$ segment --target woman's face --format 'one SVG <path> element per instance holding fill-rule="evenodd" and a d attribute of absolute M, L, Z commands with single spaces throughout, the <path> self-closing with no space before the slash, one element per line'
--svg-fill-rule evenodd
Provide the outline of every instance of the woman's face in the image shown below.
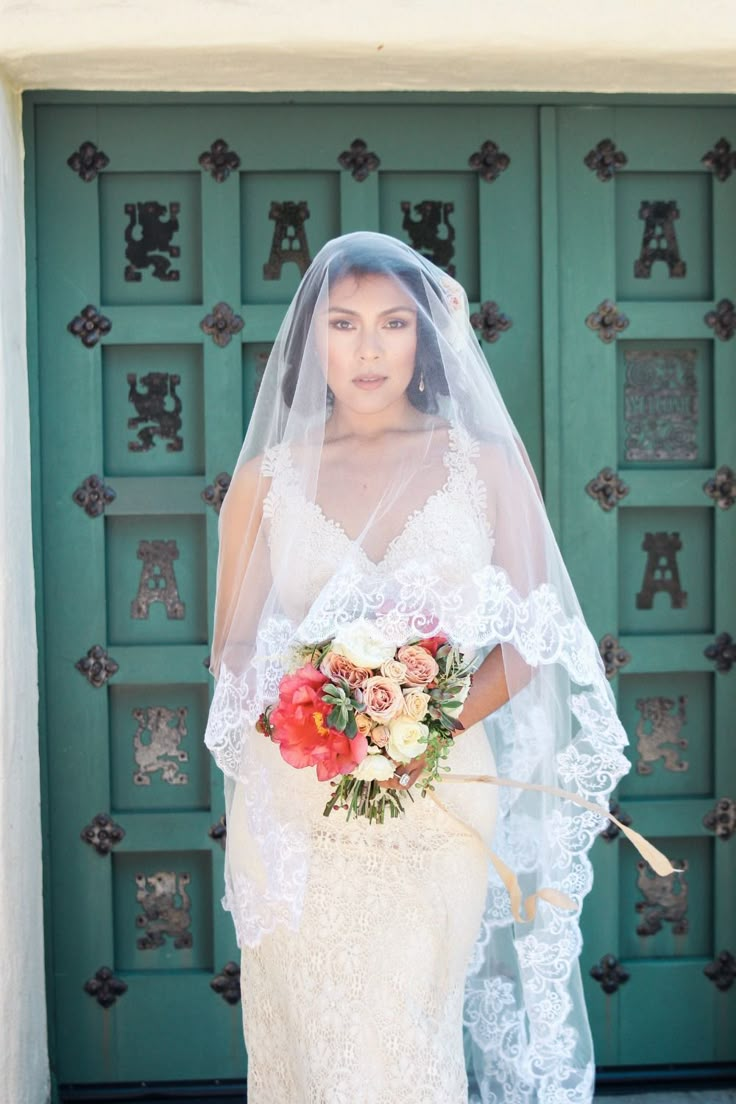
<path fill-rule="evenodd" d="M 322 359 L 327 362 L 327 382 L 334 394 L 336 403 L 343 403 L 355 412 L 370 413 L 380 411 L 403 397 L 414 373 L 417 344 L 417 308 L 414 300 L 393 277 L 380 274 L 368 274 L 359 276 L 348 275 L 341 278 L 331 287 L 327 312 L 319 329 Z"/>

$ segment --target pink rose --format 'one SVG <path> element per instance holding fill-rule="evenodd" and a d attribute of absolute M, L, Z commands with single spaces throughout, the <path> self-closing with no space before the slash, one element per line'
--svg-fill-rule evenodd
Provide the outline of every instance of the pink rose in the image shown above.
<path fill-rule="evenodd" d="M 388 743 L 390 732 L 389 728 L 385 725 L 376 725 L 370 732 L 370 739 L 375 746 L 382 748 L 386 747 Z"/>
<path fill-rule="evenodd" d="M 404 710 L 404 700 L 400 684 L 391 679 L 379 675 L 367 678 L 362 686 L 362 694 L 367 713 L 375 720 L 381 723 L 386 723 Z"/>
<path fill-rule="evenodd" d="M 417 686 L 424 686 L 431 682 L 439 672 L 439 666 L 434 658 L 427 649 L 418 645 L 406 645 L 398 649 L 397 659 L 405 665 L 407 672 L 405 678 L 407 684 Z"/>
<path fill-rule="evenodd" d="M 357 689 L 373 672 L 367 667 L 359 667 L 346 657 L 331 651 L 326 653 L 320 664 L 320 671 L 330 679 L 335 680 L 339 678 L 344 679 L 352 689 Z"/>

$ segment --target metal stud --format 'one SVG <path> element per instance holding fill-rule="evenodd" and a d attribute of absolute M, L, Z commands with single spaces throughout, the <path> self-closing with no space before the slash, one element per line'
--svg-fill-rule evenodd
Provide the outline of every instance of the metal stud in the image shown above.
<path fill-rule="evenodd" d="M 377 170 L 380 165 L 380 160 L 376 154 L 368 150 L 367 144 L 364 140 L 356 138 L 348 149 L 342 152 L 337 159 L 342 168 L 350 171 L 354 179 L 359 182 L 363 182 L 371 172 Z"/>
<path fill-rule="evenodd" d="M 210 987 L 228 1003 L 232 1005 L 238 1004 L 241 999 L 240 976 L 240 966 L 235 961 L 228 961 L 222 970 L 210 983 Z"/>
<path fill-rule="evenodd" d="M 703 485 L 703 489 L 707 495 L 713 499 L 718 507 L 725 510 L 731 507 L 736 499 L 736 473 L 727 465 L 722 465 Z"/>
<path fill-rule="evenodd" d="M 713 809 L 704 816 L 702 823 L 707 830 L 713 832 L 716 837 L 725 841 L 729 840 L 736 830 L 736 803 L 730 797 L 724 797 L 719 799 Z"/>
<path fill-rule="evenodd" d="M 725 673 L 729 671 L 736 660 L 736 645 L 728 631 L 718 635 L 713 643 L 709 645 L 704 649 L 704 653 L 707 658 L 715 661 L 716 670 L 721 673 Z"/>
<path fill-rule="evenodd" d="M 85 656 L 81 657 L 75 664 L 75 668 L 87 678 L 91 685 L 98 689 L 104 686 L 108 679 L 118 671 L 119 665 L 112 659 L 101 645 L 97 644 L 91 647 Z"/>
<path fill-rule="evenodd" d="M 104 514 L 105 506 L 110 504 L 117 497 L 114 489 L 105 483 L 101 476 L 93 474 L 85 478 L 83 482 L 72 494 L 73 501 L 82 508 L 91 517 L 98 517 Z"/>
<path fill-rule="evenodd" d="M 629 325 L 629 318 L 618 310 L 615 303 L 609 299 L 605 299 L 585 319 L 586 325 L 592 330 L 596 332 L 600 340 L 607 344 L 615 340 L 619 333 Z"/>
<path fill-rule="evenodd" d="M 89 979 L 84 983 L 83 988 L 90 996 L 94 997 L 103 1008 L 109 1008 L 115 1003 L 117 999 L 127 991 L 128 987 L 126 983 L 120 979 L 115 977 L 112 969 L 106 966 L 102 966 L 96 972 L 94 977 Z"/>
<path fill-rule="evenodd" d="M 722 182 L 729 178 L 732 172 L 736 170 L 736 150 L 732 150 L 731 145 L 725 137 L 721 138 L 701 159 L 702 163 L 711 169 L 717 179 Z"/>
<path fill-rule="evenodd" d="M 92 182 L 97 176 L 109 163 L 109 157 L 91 141 L 84 141 L 77 150 L 67 159 L 67 163 L 72 170 L 77 173 L 84 182 Z"/>
<path fill-rule="evenodd" d="M 204 317 L 200 323 L 200 327 L 203 332 L 211 336 L 216 345 L 223 347 L 229 344 L 233 335 L 241 331 L 245 325 L 242 317 L 234 313 L 233 309 L 225 302 L 218 302 L 213 308 L 212 312 Z"/>
<path fill-rule="evenodd" d="M 84 827 L 80 833 L 80 838 L 85 842 L 94 847 L 98 854 L 105 856 L 125 837 L 125 830 L 114 822 L 111 816 L 105 813 L 98 813 L 93 817 L 92 822 Z"/>
<path fill-rule="evenodd" d="M 199 165 L 210 173 L 216 183 L 222 183 L 228 178 L 231 172 L 236 170 L 241 164 L 240 158 L 234 151 L 230 150 L 227 142 L 220 138 L 213 142 L 209 150 L 202 153 L 198 159 Z"/>
<path fill-rule="evenodd" d="M 736 307 L 730 299 L 721 299 L 716 306 L 715 310 L 707 312 L 704 316 L 705 323 L 714 330 L 715 335 L 719 340 L 726 341 L 732 339 L 736 330 Z"/>
<path fill-rule="evenodd" d="M 609 137 L 598 142 L 596 146 L 587 153 L 583 159 L 584 164 L 595 173 L 599 180 L 606 182 L 610 181 L 621 168 L 628 163 L 628 159 L 622 151 L 617 150 L 615 143 Z"/>
<path fill-rule="evenodd" d="M 628 971 L 622 967 L 615 956 L 610 953 L 602 957 L 597 965 L 593 966 L 589 972 L 590 976 L 600 983 L 601 987 L 605 993 L 610 995 L 616 993 L 621 985 L 626 983 L 629 979 L 630 975 Z"/>
<path fill-rule="evenodd" d="M 606 634 L 599 642 L 599 650 L 604 662 L 606 677 L 610 680 L 617 674 L 620 669 L 631 661 L 631 655 L 619 645 L 618 640 L 611 634 Z"/>
<path fill-rule="evenodd" d="M 480 304 L 480 311 L 471 313 L 469 321 L 473 329 L 480 333 L 481 338 L 489 343 L 495 343 L 503 333 L 513 325 L 512 320 L 500 310 L 499 305 L 494 301 L 486 301 Z"/>
<path fill-rule="evenodd" d="M 201 498 L 208 506 L 212 506 L 216 514 L 219 514 L 223 502 L 231 481 L 231 477 L 229 473 L 225 472 L 220 472 L 215 478 L 214 483 L 207 485 L 205 489 L 201 492 Z"/>
<path fill-rule="evenodd" d="M 485 140 L 478 151 L 472 154 L 468 161 L 469 166 L 477 171 L 480 177 L 487 182 L 494 182 L 500 174 L 508 168 L 511 159 L 507 154 L 502 152 L 497 144 L 491 140 Z"/>
<path fill-rule="evenodd" d="M 609 467 L 605 467 L 585 485 L 585 490 L 599 505 L 606 512 L 613 510 L 621 499 L 629 493 L 630 488 L 620 479 L 615 471 Z"/>
<path fill-rule="evenodd" d="M 75 336 L 79 337 L 82 342 L 86 347 L 90 348 L 97 344 L 101 337 L 109 333 L 112 327 L 111 321 L 99 312 L 95 305 L 89 304 L 84 307 L 82 311 L 67 324 L 67 330 Z"/>

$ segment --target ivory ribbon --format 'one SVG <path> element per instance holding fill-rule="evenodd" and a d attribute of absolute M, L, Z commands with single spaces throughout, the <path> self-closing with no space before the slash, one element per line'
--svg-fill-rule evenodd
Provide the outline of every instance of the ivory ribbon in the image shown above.
<path fill-rule="evenodd" d="M 481 782 L 546 792 L 564 797 L 613 821 L 625 834 L 658 875 L 663 876 L 684 871 L 672 866 L 669 860 L 642 835 L 625 825 L 605 808 L 563 789 L 542 784 L 527 783 L 512 779 L 505 779 L 490 775 L 466 775 L 449 773 L 437 779 L 444 783 L 460 783 Z M 520 910 L 522 895 L 516 875 L 495 852 L 488 847 L 476 829 L 450 811 L 433 790 L 428 793 L 442 810 L 475 836 L 487 854 L 509 893 L 513 917 L 519 923 L 529 923 L 535 919 L 538 897 L 563 908 L 577 909 L 577 905 L 568 895 L 551 887 L 542 887 L 523 901 L 526 915 L 522 917 Z"/>

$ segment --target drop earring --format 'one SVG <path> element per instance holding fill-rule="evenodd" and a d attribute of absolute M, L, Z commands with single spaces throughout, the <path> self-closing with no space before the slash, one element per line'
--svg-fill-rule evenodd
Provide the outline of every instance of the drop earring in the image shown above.
<path fill-rule="evenodd" d="M 418 387 L 419 392 L 423 392 L 425 388 L 425 384 L 424 380 L 423 369 L 420 369 L 420 377 Z"/>

